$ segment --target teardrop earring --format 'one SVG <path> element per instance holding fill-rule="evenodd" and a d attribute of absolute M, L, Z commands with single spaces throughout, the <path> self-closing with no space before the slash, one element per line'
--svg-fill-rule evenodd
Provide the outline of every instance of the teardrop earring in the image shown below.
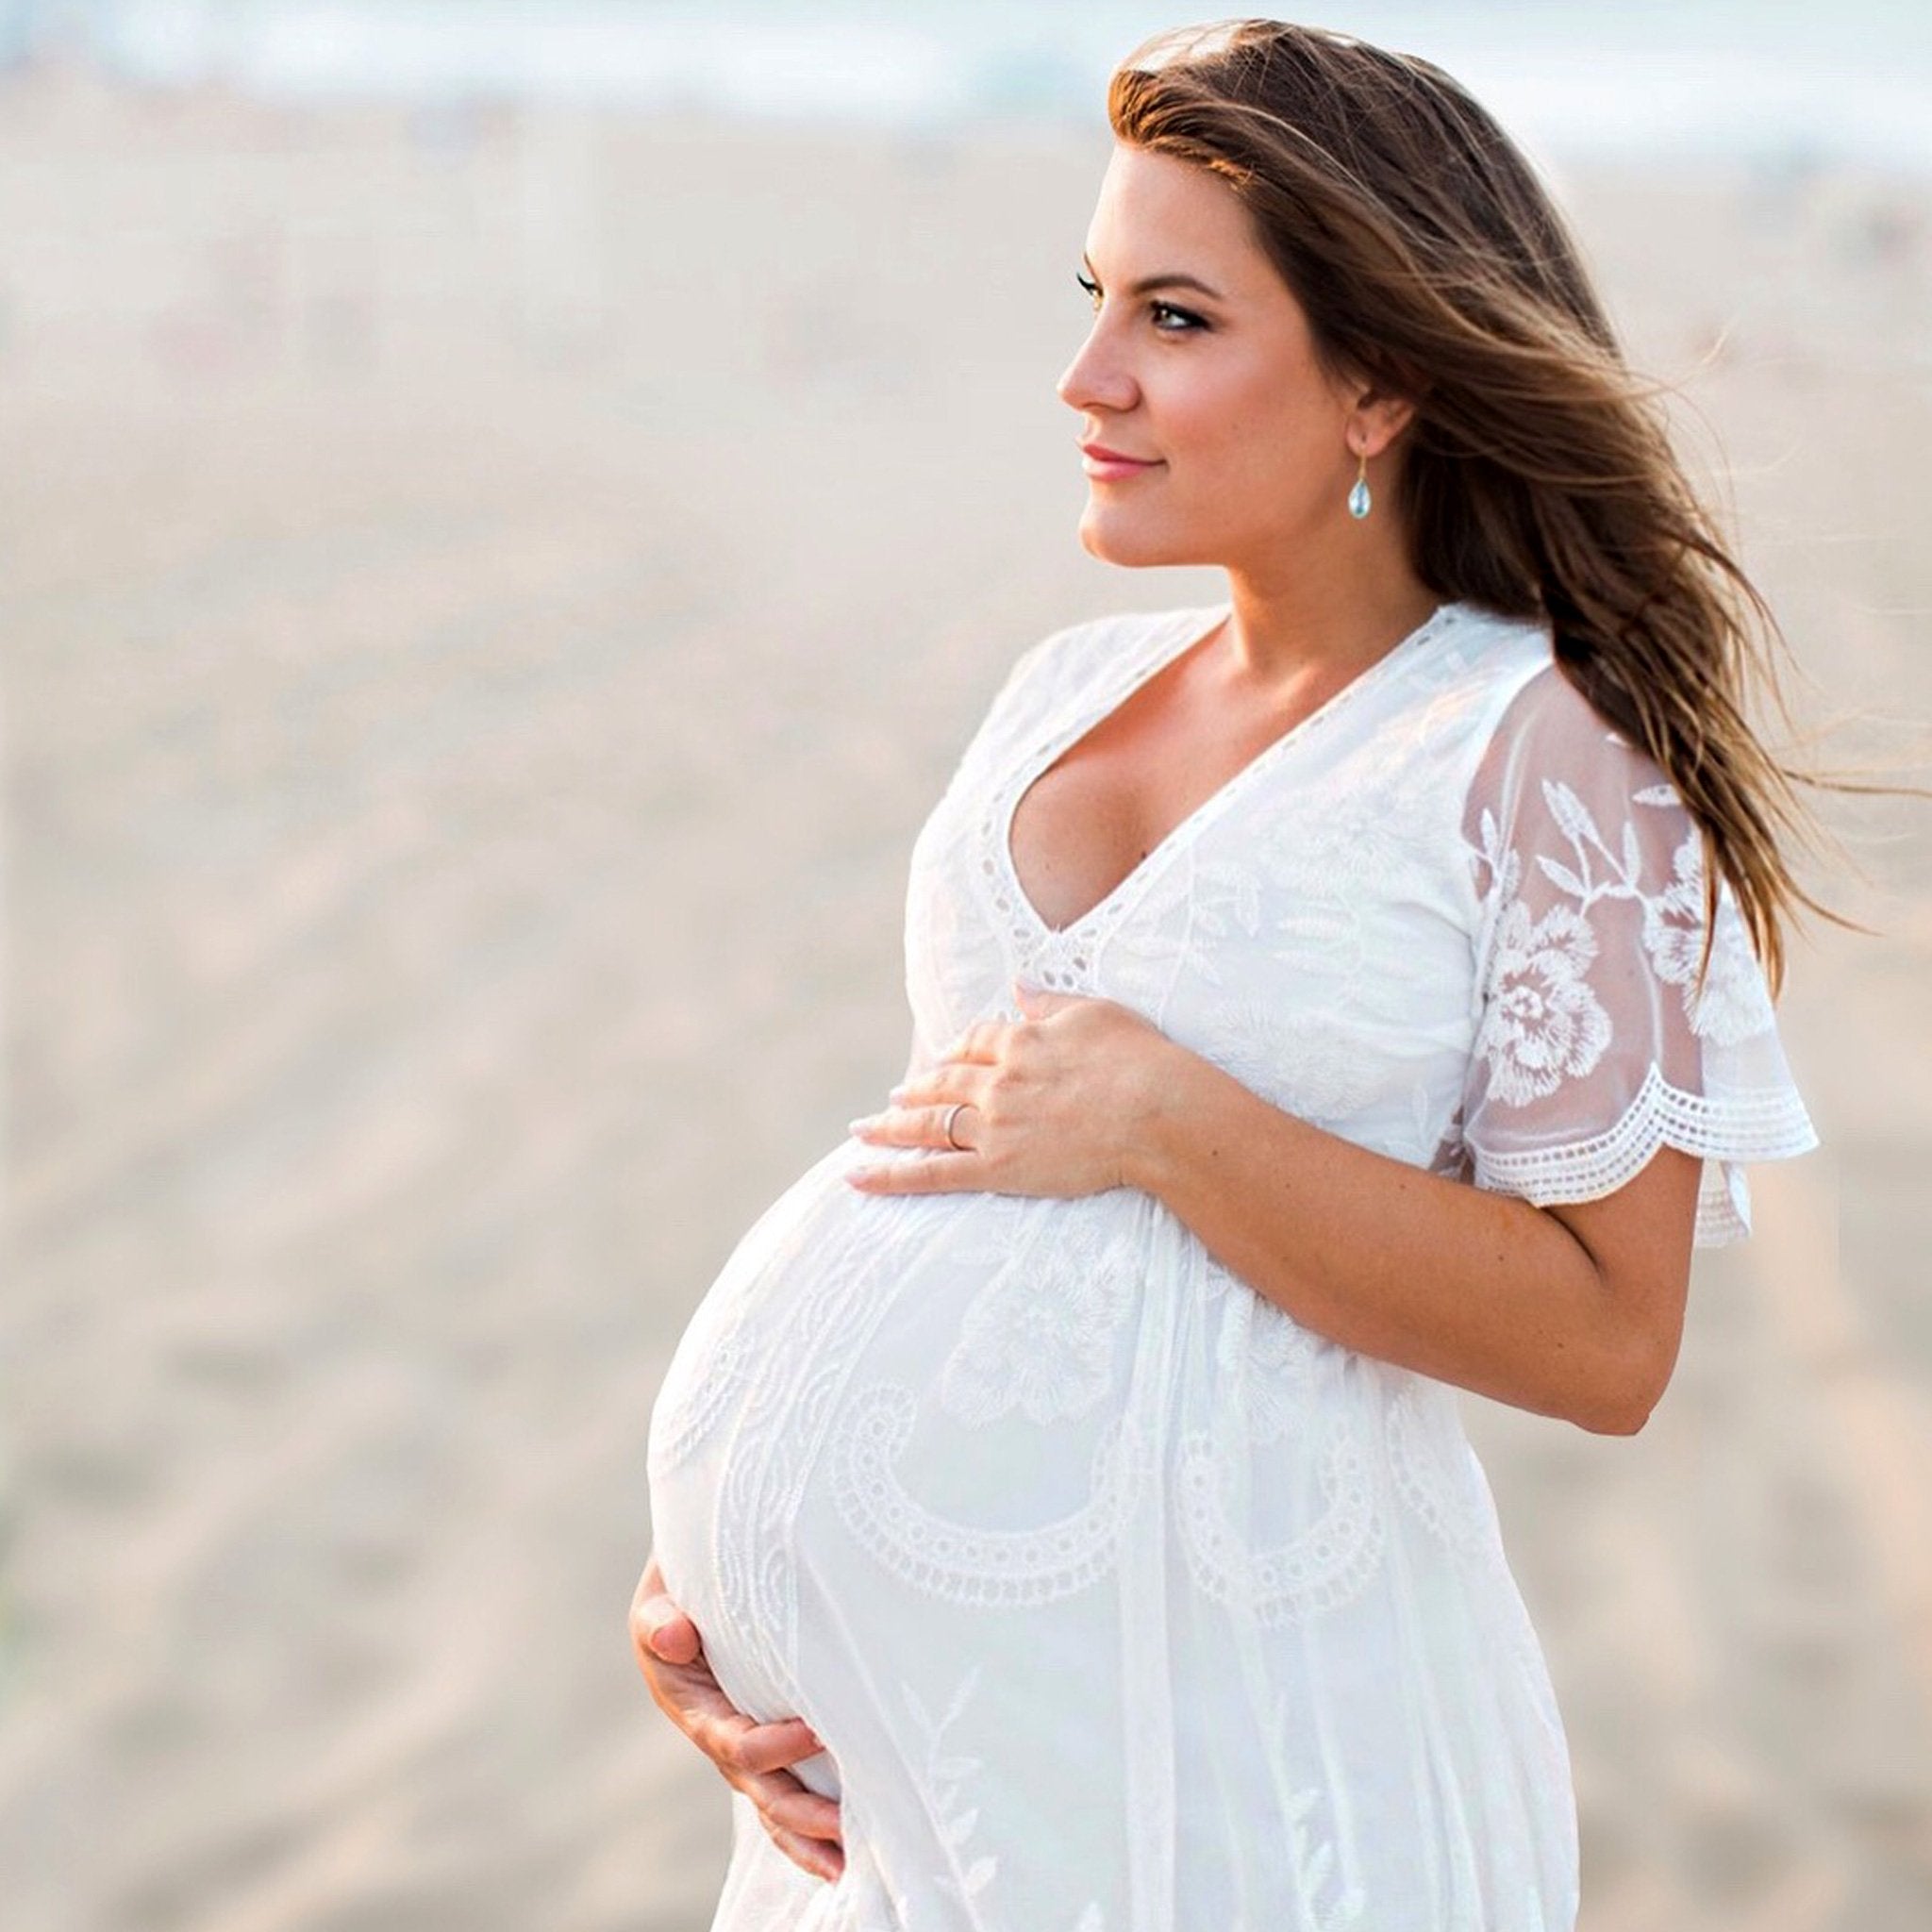
<path fill-rule="evenodd" d="M 1347 498 L 1347 508 L 1352 517 L 1359 521 L 1369 516 L 1372 506 L 1372 497 L 1366 475 L 1366 452 L 1361 450 L 1358 454 L 1358 475 Z"/>

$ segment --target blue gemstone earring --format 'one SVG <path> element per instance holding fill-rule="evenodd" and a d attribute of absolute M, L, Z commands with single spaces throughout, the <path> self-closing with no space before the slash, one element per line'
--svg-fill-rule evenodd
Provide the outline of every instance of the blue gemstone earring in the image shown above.
<path fill-rule="evenodd" d="M 1372 497 L 1366 475 L 1366 452 L 1358 452 L 1358 475 L 1348 496 L 1347 507 L 1352 517 L 1360 521 L 1368 516 L 1372 507 Z"/>

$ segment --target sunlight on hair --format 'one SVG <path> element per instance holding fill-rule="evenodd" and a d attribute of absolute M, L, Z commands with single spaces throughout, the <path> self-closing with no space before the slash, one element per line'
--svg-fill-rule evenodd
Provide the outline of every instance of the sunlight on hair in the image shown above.
<path fill-rule="evenodd" d="M 1241 30 L 1252 24 L 1244 19 L 1236 18 L 1161 30 L 1146 40 L 1121 64 L 1139 71 L 1150 73 L 1231 51 Z"/>

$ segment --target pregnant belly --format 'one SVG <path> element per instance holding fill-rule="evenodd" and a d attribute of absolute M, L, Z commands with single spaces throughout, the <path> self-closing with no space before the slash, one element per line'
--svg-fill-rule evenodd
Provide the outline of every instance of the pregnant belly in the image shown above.
<path fill-rule="evenodd" d="M 928 1341 L 957 1326 L 960 1291 L 997 1260 L 997 1227 L 1018 1203 L 987 1193 L 878 1197 L 848 1187 L 846 1170 L 880 1151 L 846 1141 L 793 1181 L 742 1236 L 683 1332 L 650 1414 L 649 1479 L 653 1545 L 671 1594 L 700 1626 L 709 1662 L 733 1703 L 760 1716 L 789 1716 L 802 1707 L 796 1674 L 796 1569 L 799 1503 L 848 1413 L 848 1388 L 874 1357 L 881 1325 L 909 1326 Z"/>
<path fill-rule="evenodd" d="M 971 1192 L 919 1196 L 863 1195 L 842 1178 L 866 1149 L 852 1144 L 827 1155 L 781 1195 L 742 1238 L 696 1309 L 667 1371 L 652 1414 L 648 1462 L 654 1542 L 669 1589 L 698 1624 L 719 1680 L 743 1707 L 773 1717 L 799 1709 L 797 1614 L 800 1542 L 832 1525 L 853 1552 L 919 1588 L 1014 1604 L 1071 1587 L 1103 1568 L 1147 1449 L 1129 1414 L 1168 1374 L 1159 1357 L 1188 1334 L 1171 1319 L 1189 1294 L 1191 1238 L 1147 1195 L 1122 1189 L 1072 1201 Z M 1149 1323 L 1149 1296 L 1158 1296 L 1163 1320 Z"/>
<path fill-rule="evenodd" d="M 669 1589 L 698 1624 L 719 1680 L 742 1707 L 772 1718 L 807 1710 L 809 1632 L 799 1627 L 801 1591 L 850 1624 L 887 1592 L 992 1612 L 1046 1607 L 1082 1593 L 1117 1565 L 1124 1528 L 1144 1503 L 1174 1517 L 1193 1584 L 1213 1602 L 1284 1620 L 1357 1592 L 1381 1555 L 1379 1491 L 1391 1371 L 1309 1333 L 1216 1265 L 1179 1222 L 1147 1195 L 1124 1188 L 1069 1201 L 972 1192 L 924 1196 L 861 1195 L 841 1177 L 862 1148 L 842 1147 L 808 1171 L 748 1231 L 704 1298 L 672 1360 L 652 1415 L 649 1463 L 654 1540 Z"/>
<path fill-rule="evenodd" d="M 1161 1205 L 1128 1189 L 1071 1201 L 977 1193 L 874 1197 L 844 1184 L 854 1146 L 831 1153 L 777 1199 L 735 1248 L 680 1341 L 652 1412 L 649 1465 L 654 1539 L 671 1594 L 693 1616 L 724 1694 L 757 1717 L 805 1716 L 830 1748 L 795 1771 L 848 1808 L 848 1840 L 913 1899 L 974 1817 L 1015 1884 L 1083 1829 L 1091 1873 L 1124 1873 L 1135 1852 L 1121 1821 L 1170 1814 L 1182 1896 L 1203 1902 L 1188 1928 L 1239 1923 L 1229 1874 L 1305 1817 L 1309 1793 L 1347 1786 L 1364 1870 L 1386 1866 L 1391 1845 L 1435 1868 L 1478 1870 L 1491 1846 L 1528 1847 L 1545 1887 L 1565 1882 L 1567 1764 L 1541 1660 L 1502 1559 L 1487 1488 L 1461 1432 L 1452 1390 L 1314 1337 L 1225 1273 Z M 1105 1790 L 1074 1818 L 1057 1807 L 1106 1770 Z M 1276 1858 L 1252 1876 L 1255 1901 L 1278 1878 Z M 956 1774 L 974 1793 L 942 1817 Z M 1037 1922 L 1074 1924 L 1083 1901 Z M 1527 1895 L 1515 1869 L 1497 1890 Z"/>

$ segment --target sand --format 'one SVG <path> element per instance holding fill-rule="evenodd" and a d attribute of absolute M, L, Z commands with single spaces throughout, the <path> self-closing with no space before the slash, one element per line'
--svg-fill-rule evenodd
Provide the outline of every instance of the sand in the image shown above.
<path fill-rule="evenodd" d="M 725 1854 L 724 1789 L 648 1703 L 623 1626 L 649 1535 L 642 1472 L 649 1403 L 681 1325 L 742 1227 L 901 1071 L 900 896 L 910 841 L 1008 662 L 1048 627 L 1100 610 L 1208 599 L 1212 575 L 1108 571 L 1078 550 L 1074 423 L 1051 390 L 1084 325 L 1072 273 L 1105 150 L 1090 129 L 995 128 L 917 139 L 535 110 L 264 109 L 210 92 L 142 99 L 61 70 L 11 81 L 0 104 L 0 639 L 4 639 L 6 1291 L 0 1297 L 0 1910 L 13 1932 L 703 1932 Z M 1811 883 L 1882 936 L 1816 931 L 1795 945 L 1784 1031 L 1826 1147 L 1757 1177 L 1758 1239 L 1699 1259 L 1676 1380 L 1640 1436 L 1609 1439 L 1465 1397 L 1568 1719 L 1584 1830 L 1585 1932 L 1911 1932 L 1932 1922 L 1932 1304 L 1925 1295 L 1932 806 L 1833 810 L 1868 878 L 1820 866 Z M 1832 755 L 1924 758 L 1931 709 L 1932 193 L 1922 184 L 1776 159 L 1560 173 L 1561 190 L 1640 362 L 1683 386 L 1686 441 L 1729 466 L 1741 541 L 1811 679 L 1805 717 L 1861 707 L 1907 723 L 1834 738 Z"/>

